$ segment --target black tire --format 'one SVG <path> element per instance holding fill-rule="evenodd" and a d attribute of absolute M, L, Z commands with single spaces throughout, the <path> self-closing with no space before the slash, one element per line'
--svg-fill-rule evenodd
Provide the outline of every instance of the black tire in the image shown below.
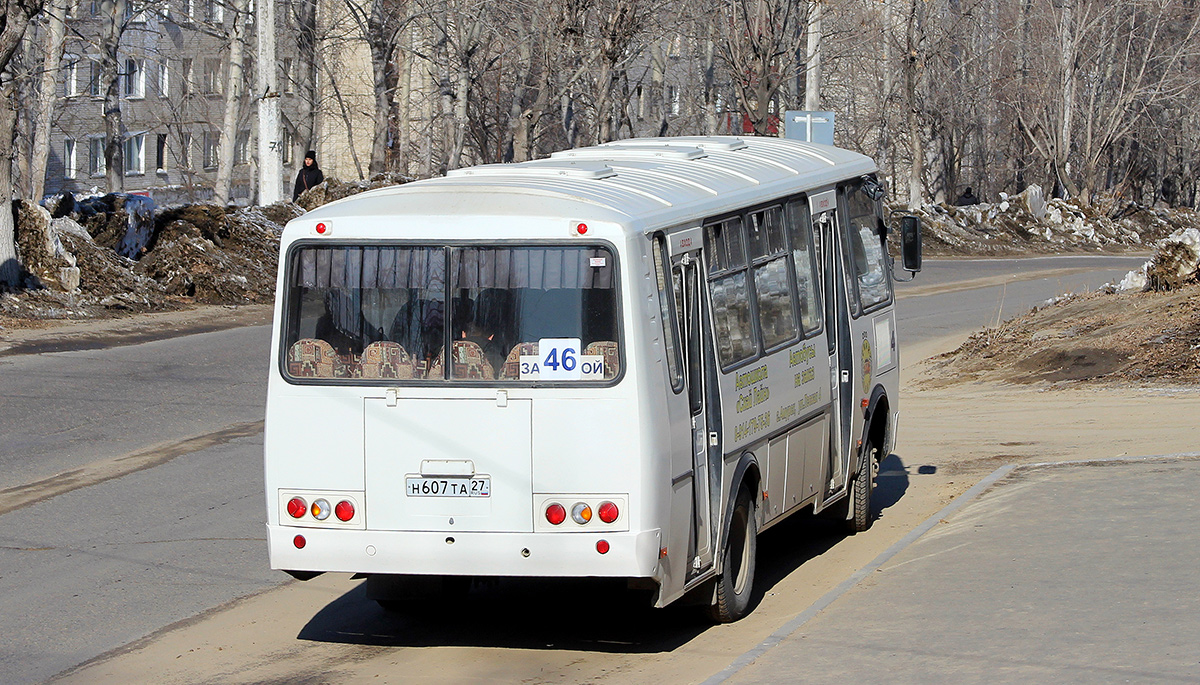
<path fill-rule="evenodd" d="M 743 487 L 738 492 L 723 552 L 723 571 L 716 581 L 716 597 L 708 612 L 711 619 L 719 623 L 729 623 L 742 618 L 749 612 L 753 590 L 756 562 L 757 530 L 754 502 L 747 488 Z"/>
<path fill-rule="evenodd" d="M 867 531 L 872 524 L 871 507 L 871 500 L 873 488 L 874 475 L 873 471 L 877 449 L 869 443 L 860 450 L 858 473 L 852 484 L 853 491 L 849 497 L 849 506 L 851 511 L 847 512 L 846 527 L 850 534 Z"/>

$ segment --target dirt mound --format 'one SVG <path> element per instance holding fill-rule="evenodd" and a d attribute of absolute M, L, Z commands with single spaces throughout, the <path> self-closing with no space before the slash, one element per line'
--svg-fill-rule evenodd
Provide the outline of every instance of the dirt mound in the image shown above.
<path fill-rule="evenodd" d="M 1031 186 L 1020 194 L 1011 196 L 1002 194 L 999 202 L 960 207 L 943 204 L 924 205 L 915 212 L 923 219 L 923 252 L 932 255 L 1009 255 L 1088 251 L 1118 251 L 1144 248 L 1184 227 L 1200 227 L 1200 213 L 1191 210 L 1155 208 L 1129 204 L 1118 206 L 1111 201 L 1090 205 L 1059 199 L 1046 200 L 1039 186 Z M 907 208 L 895 206 L 893 216 Z"/>
<path fill-rule="evenodd" d="M 1200 382 L 1200 284 L 1190 284 L 1169 292 L 1096 293 L 1069 297 L 973 335 L 958 349 L 931 360 L 925 383 L 935 386 L 967 381 L 984 380 L 1023 384 L 1039 382 L 1055 383 L 1148 384 L 1192 385 Z"/>
<path fill-rule="evenodd" d="M 398 174 L 390 173 L 377 175 L 366 181 L 344 182 L 334 178 L 328 178 L 321 183 L 305 191 L 297 198 L 296 203 L 305 210 L 309 211 L 330 202 L 370 190 L 407 183 L 415 179 Z"/>
<path fill-rule="evenodd" d="M 135 271 L 148 277 L 163 286 L 167 294 L 206 303 L 242 303 L 268 301 L 273 297 L 281 226 L 266 218 L 259 209 L 243 209 L 228 215 L 220 206 L 194 205 L 169 215 L 155 237 L 153 248 L 136 264 Z"/>
<path fill-rule="evenodd" d="M 55 220 L 45 209 L 24 201 L 15 203 L 18 255 L 26 270 L 21 291 L 0 298 L 0 315 L 19 318 L 95 318 L 135 312 L 177 309 L 195 303 L 234 304 L 269 302 L 273 297 L 282 224 L 305 211 L 294 203 L 280 203 L 262 208 L 234 210 L 216 205 L 195 205 L 171 208 L 148 215 L 143 202 L 112 195 L 81 200 L 61 198 L 55 205 Z"/>

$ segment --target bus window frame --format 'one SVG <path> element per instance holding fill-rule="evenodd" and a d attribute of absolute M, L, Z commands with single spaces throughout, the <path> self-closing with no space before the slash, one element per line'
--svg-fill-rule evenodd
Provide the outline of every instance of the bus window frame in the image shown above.
<path fill-rule="evenodd" d="M 682 332 L 676 309 L 672 265 L 666 233 L 660 230 L 651 236 L 652 261 L 655 267 L 656 287 L 659 278 L 663 278 L 663 286 L 658 291 L 660 317 L 665 331 L 669 327 L 672 337 L 670 346 L 664 338 L 664 350 L 666 355 L 675 360 L 675 373 L 671 374 L 669 359 L 667 367 L 673 394 L 680 394 L 685 387 L 684 359 L 682 353 Z M 662 273 L 657 272 L 662 268 Z"/>
<path fill-rule="evenodd" d="M 785 219 L 790 222 L 790 210 L 793 204 L 800 209 L 800 225 L 793 228 L 807 235 L 807 250 L 808 258 L 807 271 L 812 281 L 812 293 L 813 307 L 816 313 L 817 325 L 809 331 L 804 328 L 802 311 L 800 309 L 799 286 L 798 279 L 795 285 L 797 298 L 795 302 L 796 312 L 801 342 L 818 336 L 825 330 L 826 320 L 823 303 L 821 255 L 813 225 L 807 195 L 803 194 L 787 198 L 783 203 Z M 797 279 L 799 274 L 799 266 L 796 262 L 795 256 L 794 231 L 787 231 L 788 254 L 793 266 L 793 279 Z"/>
<path fill-rule="evenodd" d="M 624 299 L 621 255 L 614 243 L 606 239 L 589 237 L 586 241 L 556 239 L 536 240 L 508 238 L 483 242 L 476 240 L 450 240 L 357 238 L 337 239 L 302 238 L 290 243 L 281 263 L 284 287 L 282 309 L 284 315 L 279 335 L 280 341 L 276 365 L 282 379 L 291 386 L 384 388 L 391 387 L 479 390 L 492 388 L 519 389 L 548 388 L 610 388 L 620 383 L 625 377 L 628 360 L 626 349 L 628 343 L 624 317 Z M 450 307 L 450 249 L 457 247 L 485 247 L 605 248 L 613 258 L 616 327 L 619 368 L 615 378 L 601 381 L 560 381 L 480 380 L 454 379 L 449 377 L 450 364 L 445 364 L 442 379 L 414 379 L 312 378 L 291 376 L 287 371 L 287 357 L 290 346 L 286 334 L 291 328 L 299 303 L 294 303 L 292 281 L 295 253 L 306 247 L 355 247 L 441 247 L 446 261 L 446 277 L 443 287 L 446 307 Z M 452 334 L 444 323 L 447 342 Z M 448 341 L 444 350 L 451 349 Z"/>

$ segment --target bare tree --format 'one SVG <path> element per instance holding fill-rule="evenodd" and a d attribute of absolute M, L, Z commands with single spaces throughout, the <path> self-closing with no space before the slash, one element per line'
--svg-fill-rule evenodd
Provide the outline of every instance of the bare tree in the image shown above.
<path fill-rule="evenodd" d="M 229 54 L 224 93 L 224 104 L 217 159 L 217 173 L 214 186 L 214 199 L 219 205 L 230 202 L 234 166 L 237 161 L 235 151 L 239 144 L 239 123 L 244 108 L 246 91 L 246 78 L 244 66 L 247 39 L 246 32 L 248 15 L 245 0 L 229 0 L 228 8 L 232 10 L 232 20 L 228 33 Z"/>
<path fill-rule="evenodd" d="M 36 200 L 43 196 L 50 145 L 51 122 L 57 95 L 57 85 L 65 43 L 65 28 L 66 0 L 54 0 L 44 14 L 46 26 L 43 38 L 41 76 L 36 102 L 29 179 L 30 197 Z"/>
<path fill-rule="evenodd" d="M 13 82 L 8 67 L 24 36 L 26 28 L 42 8 L 42 2 L 35 0 L 6 0 L 0 23 L 0 100 L 0 158 L 0 198 L 7 203 L 13 196 L 13 137 L 16 124 L 16 104 L 13 98 Z M 6 207 L 0 213 L 0 286 L 14 287 L 18 285 L 21 271 L 16 252 L 13 211 Z"/>

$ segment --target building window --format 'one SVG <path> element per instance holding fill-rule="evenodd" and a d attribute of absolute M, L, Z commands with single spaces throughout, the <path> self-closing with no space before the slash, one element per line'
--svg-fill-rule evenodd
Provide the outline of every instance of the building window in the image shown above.
<path fill-rule="evenodd" d="M 190 22 L 195 22 L 196 12 L 196 0 L 184 0 L 185 16 L 185 21 Z"/>
<path fill-rule="evenodd" d="M 156 147 L 155 164 L 157 173 L 165 173 L 166 165 L 166 160 L 167 134 L 159 133 L 156 138 Z"/>
<path fill-rule="evenodd" d="M 94 136 L 89 138 L 89 174 L 93 176 L 100 176 L 104 175 L 106 171 L 105 148 L 105 141 L 103 136 Z"/>
<path fill-rule="evenodd" d="M 169 97 L 169 70 L 168 61 L 164 60 L 158 63 L 158 89 L 160 97 L 164 98 Z"/>
<path fill-rule="evenodd" d="M 285 126 L 283 128 L 281 149 L 282 163 L 287 166 L 292 163 L 293 159 L 294 136 L 291 130 Z"/>
<path fill-rule="evenodd" d="M 234 151 L 234 161 L 235 165 L 241 164 L 245 164 L 249 162 L 249 152 L 250 130 L 241 130 L 237 135 Z"/>
<path fill-rule="evenodd" d="M 179 164 L 182 169 L 192 169 L 192 156 L 193 138 L 191 133 L 183 133 L 181 136 L 181 143 L 179 155 Z"/>
<path fill-rule="evenodd" d="M 128 176 L 131 175 L 141 175 L 145 173 L 145 151 L 144 146 L 145 138 L 145 134 L 133 134 L 126 138 L 124 142 L 124 174 Z"/>
<path fill-rule="evenodd" d="M 88 94 L 93 97 L 98 97 L 102 96 L 101 84 L 101 68 L 99 62 L 95 60 L 89 60 L 89 71 Z"/>
<path fill-rule="evenodd" d="M 205 59 L 201 86 L 203 94 L 218 94 L 221 92 L 220 83 L 221 59 L 218 58 L 214 59 Z"/>
<path fill-rule="evenodd" d="M 78 61 L 73 58 L 67 58 L 70 59 L 63 70 L 64 74 L 64 97 L 71 97 L 79 95 L 77 80 L 78 76 Z"/>
<path fill-rule="evenodd" d="M 282 86 L 282 92 L 287 93 L 293 93 L 293 58 L 284 58 L 281 63 L 282 67 L 282 73 L 280 78 Z"/>
<path fill-rule="evenodd" d="M 216 168 L 218 164 L 219 133 L 215 131 L 205 131 L 203 135 L 203 165 L 205 169 L 209 169 Z"/>
<path fill-rule="evenodd" d="M 64 142 L 64 154 L 63 158 L 64 170 L 64 178 L 69 179 L 74 179 L 77 175 L 77 162 L 76 143 L 74 139 L 67 137 Z"/>
<path fill-rule="evenodd" d="M 145 94 L 145 67 L 144 60 L 140 59 L 127 59 L 125 63 L 124 86 L 124 93 L 126 98 L 135 99 L 143 98 Z"/>
<path fill-rule="evenodd" d="M 127 23 L 145 23 L 146 19 L 145 13 L 141 5 L 138 3 L 130 1 L 126 5 L 124 18 Z"/>
<path fill-rule="evenodd" d="M 218 0 L 205 0 L 205 21 L 211 23 L 222 23 L 223 19 L 224 7 L 223 3 Z"/>
<path fill-rule="evenodd" d="M 181 69 L 181 94 L 185 96 L 192 94 L 194 90 L 192 85 L 194 81 L 194 75 L 193 60 L 189 58 L 182 60 Z"/>

